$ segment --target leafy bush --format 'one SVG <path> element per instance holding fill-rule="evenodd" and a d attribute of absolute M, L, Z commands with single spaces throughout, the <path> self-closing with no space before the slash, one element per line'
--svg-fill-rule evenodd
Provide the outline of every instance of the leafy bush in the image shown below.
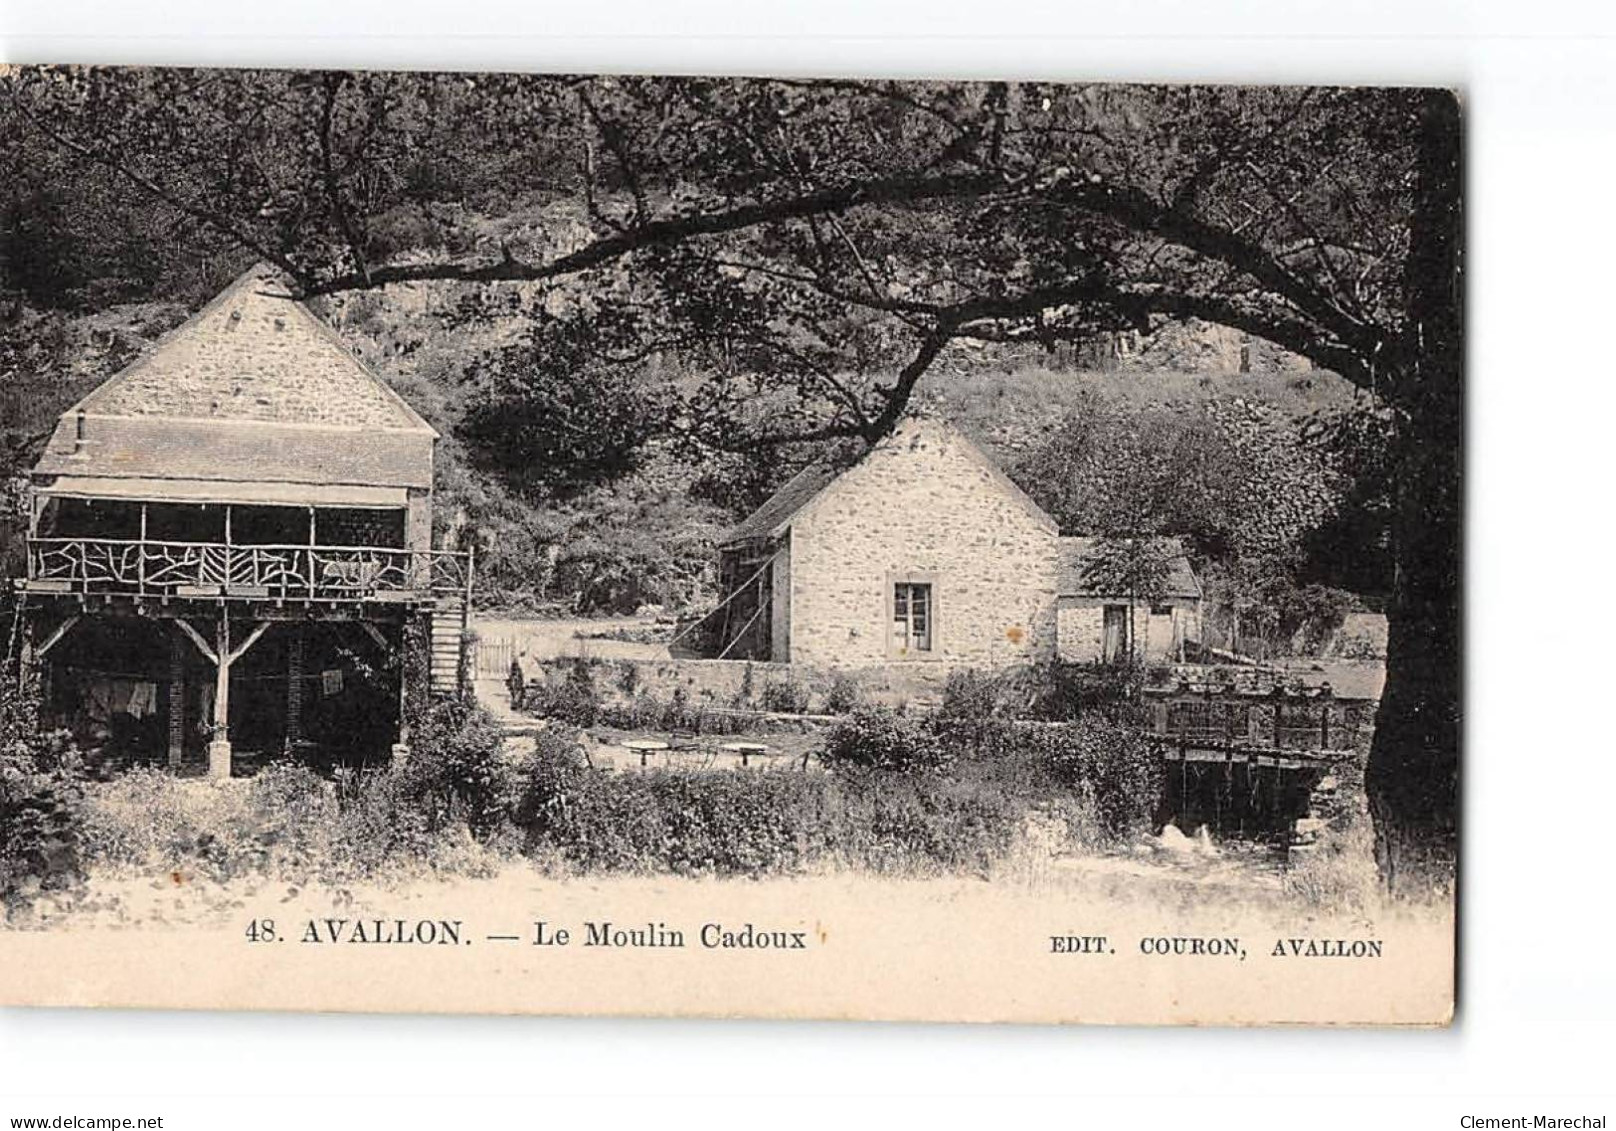
<path fill-rule="evenodd" d="M 600 718 L 603 700 L 594 676 L 594 662 L 584 658 L 577 658 L 558 681 L 550 669 L 545 680 L 528 685 L 523 707 L 530 713 L 542 718 L 558 719 L 577 726 L 594 726 Z"/>
<path fill-rule="evenodd" d="M 564 855 L 582 867 L 621 871 L 646 869 L 684 874 L 737 874 L 790 871 L 808 855 L 806 839 L 813 808 L 803 804 L 805 793 L 815 788 L 804 776 L 792 774 L 759 775 L 732 771 L 705 773 L 656 770 L 612 777 L 589 775 L 563 812 L 564 820 L 551 828 L 551 836 Z"/>
<path fill-rule="evenodd" d="M 8 758 L 0 760 L 0 900 L 8 900 L 34 891 L 68 886 L 82 878 L 81 848 L 82 792 L 76 779 L 65 773 L 30 771 Z"/>
<path fill-rule="evenodd" d="M 1256 558 L 1209 565 L 1203 570 L 1207 603 L 1205 625 L 1209 641 L 1258 657 L 1320 654 L 1342 625 L 1348 613 L 1361 606 L 1358 598 L 1346 591 L 1318 584 L 1298 584 L 1291 575 L 1293 567 L 1289 560 Z"/>
<path fill-rule="evenodd" d="M 1007 700 L 1005 683 L 966 667 L 949 672 L 940 706 L 933 718 L 933 727 L 941 743 L 957 757 L 998 759 L 1006 753 L 1012 741 L 1011 705 Z"/>
<path fill-rule="evenodd" d="M 766 681 L 760 693 L 760 702 L 765 711 L 786 714 L 802 714 L 807 712 L 810 700 L 810 690 L 789 676 Z"/>
<path fill-rule="evenodd" d="M 905 772 L 940 768 L 948 761 L 948 754 L 930 727 L 920 720 L 883 707 L 867 706 L 838 722 L 827 738 L 822 757 L 826 764 L 836 769 L 867 769 Z"/>
<path fill-rule="evenodd" d="M 1055 721 L 1069 721 L 1092 715 L 1131 725 L 1143 725 L 1142 709 L 1138 692 L 1144 678 L 1144 669 L 1138 665 L 1118 664 L 1073 664 L 1057 662 L 1037 666 L 1024 673 L 1022 679 L 1026 689 L 1027 717 Z"/>
<path fill-rule="evenodd" d="M 83 800 L 79 754 L 66 733 L 40 734 L 37 730 L 38 708 L 37 687 L 6 678 L 0 684 L 0 900 L 8 901 L 38 890 L 68 886 L 81 878 Z"/>
<path fill-rule="evenodd" d="M 487 839 L 505 820 L 515 786 L 511 769 L 503 757 L 503 732 L 499 723 L 487 711 L 469 700 L 455 698 L 434 703 L 417 723 L 408 760 L 391 771 L 398 779 L 405 798 L 424 815 L 428 831 L 437 832 L 456 822 L 463 822 L 477 839 Z"/>
<path fill-rule="evenodd" d="M 822 866 L 843 866 L 885 873 L 924 874 L 960 869 L 987 870 L 1006 857 L 1021 827 L 1022 811 L 1019 801 L 981 783 L 869 771 L 844 775 L 658 770 L 612 775 L 587 768 L 571 736 L 545 736 L 523 769 L 523 789 L 515 812 L 531 856 L 553 855 L 571 867 L 602 871 L 696 875 L 788 874 Z"/>
<path fill-rule="evenodd" d="M 1163 772 L 1161 756 L 1149 737 L 1105 719 L 1090 716 L 1072 723 L 1025 728 L 1019 737 L 1025 748 L 1059 784 L 1074 790 L 1092 802 L 1096 817 L 1105 835 L 1120 840 L 1139 833 L 1153 831 L 1162 794 Z"/>
<path fill-rule="evenodd" d="M 516 789 L 512 813 L 518 826 L 524 832 L 530 845 L 566 826 L 568 808 L 587 785 L 586 779 L 592 774 L 583 756 L 576 732 L 550 726 L 536 737 L 533 751 L 526 757 L 516 772 Z"/>
<path fill-rule="evenodd" d="M 850 673 L 843 671 L 836 671 L 832 675 L 823 699 L 823 710 L 825 714 L 842 715 L 851 713 L 863 703 L 863 690 L 857 678 Z"/>

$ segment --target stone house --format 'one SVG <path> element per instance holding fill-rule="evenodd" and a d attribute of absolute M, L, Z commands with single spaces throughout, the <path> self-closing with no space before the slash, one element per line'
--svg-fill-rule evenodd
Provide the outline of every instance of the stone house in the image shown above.
<path fill-rule="evenodd" d="M 828 667 L 939 663 L 990 668 L 1058 659 L 1073 662 L 1180 659 L 1186 644 L 1200 638 L 1201 588 L 1179 545 L 1171 544 L 1168 583 L 1149 601 L 1093 591 L 1083 578 L 1094 539 L 1063 536 L 1054 521 L 959 430 L 937 420 L 912 416 L 849 467 L 813 466 L 800 473 L 723 538 L 718 564 L 724 604 L 711 615 L 712 655 Z"/>
<path fill-rule="evenodd" d="M 24 616 L 24 657 L 41 671 L 47 725 L 70 727 L 85 747 L 124 761 L 155 761 L 227 777 L 240 762 L 283 752 L 329 761 L 384 758 L 406 743 L 404 658 L 412 624 L 430 644 L 430 684 L 445 691 L 457 681 L 471 579 L 469 555 L 432 549 L 432 490 L 435 431 L 301 303 L 282 274 L 262 264 L 241 275 L 200 311 L 63 414 L 31 474 L 26 576 L 15 579 Z"/>

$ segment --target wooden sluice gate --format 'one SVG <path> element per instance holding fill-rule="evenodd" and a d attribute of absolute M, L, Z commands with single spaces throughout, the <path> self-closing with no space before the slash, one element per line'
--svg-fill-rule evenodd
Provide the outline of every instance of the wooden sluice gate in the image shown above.
<path fill-rule="evenodd" d="M 1324 796 L 1332 796 L 1341 777 L 1353 778 L 1373 715 L 1373 699 L 1337 694 L 1326 681 L 1310 686 L 1275 671 L 1184 667 L 1159 685 L 1144 690 L 1153 738 L 1160 744 L 1165 769 L 1160 817 L 1188 833 L 1204 826 L 1213 834 L 1290 844 L 1300 821 L 1309 820 Z"/>
<path fill-rule="evenodd" d="M 1351 753 L 1315 752 L 1244 746 L 1231 743 L 1167 741 L 1161 747 L 1165 765 L 1162 805 L 1164 817 L 1188 833 L 1204 825 L 1214 834 L 1288 843 L 1298 820 L 1308 817 L 1315 789 L 1339 764 L 1352 758 Z"/>

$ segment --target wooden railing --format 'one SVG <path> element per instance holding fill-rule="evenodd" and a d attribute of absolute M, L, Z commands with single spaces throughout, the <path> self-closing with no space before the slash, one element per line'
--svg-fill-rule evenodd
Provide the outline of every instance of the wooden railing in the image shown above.
<path fill-rule="evenodd" d="M 369 600 L 385 594 L 422 595 L 469 592 L 472 560 L 466 552 L 309 545 L 265 545 L 86 538 L 29 538 L 28 543 L 28 582 L 72 592 L 150 595 L 271 597 L 284 599 Z"/>

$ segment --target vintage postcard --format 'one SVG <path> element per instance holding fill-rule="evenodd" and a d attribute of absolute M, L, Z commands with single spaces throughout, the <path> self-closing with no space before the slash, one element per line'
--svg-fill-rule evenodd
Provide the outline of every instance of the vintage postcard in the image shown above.
<path fill-rule="evenodd" d="M 1437 89 L 18 67 L 0 72 L 0 378 L 4 666 L 0 694 L 0 1001 L 37 1005 L 1228 1025 L 1446 1025 L 1454 1009 L 1463 370 L 1461 100 Z"/>

